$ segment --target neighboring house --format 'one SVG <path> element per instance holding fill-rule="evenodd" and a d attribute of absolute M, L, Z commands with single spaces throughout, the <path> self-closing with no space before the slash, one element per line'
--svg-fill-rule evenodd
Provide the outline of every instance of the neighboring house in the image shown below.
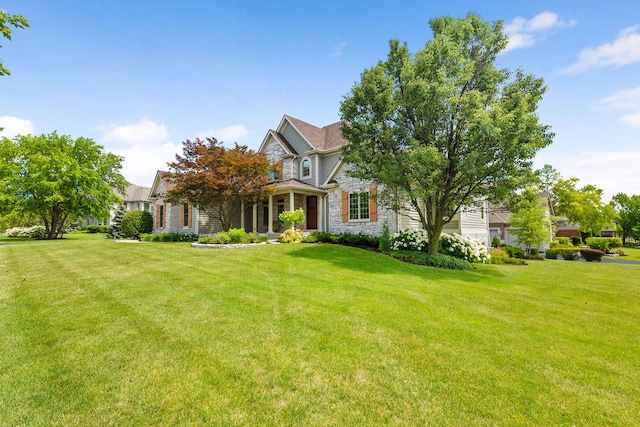
<path fill-rule="evenodd" d="M 151 186 L 149 199 L 152 203 L 152 207 L 151 212 L 154 218 L 154 233 L 194 233 L 199 234 L 199 219 L 198 210 L 190 204 L 186 203 L 178 204 L 177 205 L 169 203 L 164 200 L 166 193 L 174 187 L 171 181 L 167 179 L 166 172 L 162 171 L 157 171 L 152 187 Z"/>
<path fill-rule="evenodd" d="M 556 237 L 581 237 L 581 233 L 579 225 L 565 220 L 556 221 Z"/>
<path fill-rule="evenodd" d="M 131 185 L 127 187 L 126 194 L 123 200 L 124 209 L 127 211 L 138 210 L 142 210 L 147 211 L 152 213 L 152 205 L 150 201 L 150 194 L 151 188 L 135 185 Z"/>
<path fill-rule="evenodd" d="M 340 122 L 320 128 L 285 114 L 276 129 L 267 131 L 258 151 L 265 152 L 272 162 L 279 165 L 279 170 L 270 184 L 274 190 L 262 204 L 244 206 L 233 226 L 261 233 L 278 233 L 284 230 L 277 217 L 281 212 L 303 208 L 307 222 L 298 226 L 305 231 L 325 231 L 333 233 L 345 232 L 378 235 L 382 233 L 384 222 L 388 224 L 391 233 L 408 228 L 418 228 L 422 226 L 409 211 L 398 214 L 378 203 L 377 196 L 379 189 L 375 182 L 356 179 L 347 175 L 348 166 L 341 161 L 341 148 L 349 142 L 341 136 Z M 184 205 L 172 206 L 164 201 L 163 194 L 171 188 L 171 183 L 166 180 L 163 172 L 158 172 L 151 191 L 151 197 L 155 205 L 155 232 L 185 232 L 192 231 L 201 235 L 214 233 L 220 230 L 220 224 L 210 220 L 202 210 Z M 489 241 L 487 207 L 484 201 L 479 208 L 465 208 L 445 227 L 444 232 L 461 234 L 476 238 L 488 245 Z M 191 220 L 186 220 L 189 211 Z"/>
<path fill-rule="evenodd" d="M 497 235 L 502 243 L 512 246 L 520 246 L 525 249 L 525 244 L 520 245 L 517 241 L 517 237 L 514 233 L 515 228 L 509 226 L 508 218 L 511 212 L 502 205 L 488 204 L 489 214 L 489 231 L 491 240 Z M 546 217 L 550 219 L 549 236 L 549 241 L 537 248 L 541 251 L 549 247 L 549 242 L 553 239 L 554 235 L 553 227 L 551 219 L 553 216 L 553 208 L 550 202 L 549 194 L 545 192 L 540 192 L 537 197 L 541 200 L 545 200 L 544 204 Z"/>

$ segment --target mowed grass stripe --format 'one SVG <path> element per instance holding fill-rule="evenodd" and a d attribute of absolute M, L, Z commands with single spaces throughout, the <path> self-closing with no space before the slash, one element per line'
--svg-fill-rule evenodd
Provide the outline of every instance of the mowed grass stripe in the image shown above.
<path fill-rule="evenodd" d="M 9 297 L 2 309 L 3 335 L 14 343 L 2 349 L 3 382 L 1 422 L 12 424 L 49 425 L 93 425 L 118 424 L 163 425 L 208 423 L 218 425 L 414 425 L 418 424 L 533 425 L 550 424 L 633 425 L 638 408 L 638 325 L 638 284 L 631 278 L 639 272 L 638 267 L 546 261 L 525 266 L 482 266 L 471 272 L 449 272 L 404 264 L 376 253 L 330 245 L 270 245 L 237 250 L 195 250 L 184 244 L 119 244 L 111 241 L 70 239 L 62 242 L 38 242 L 0 247 L 7 258 Z M 30 284 L 17 287 L 23 278 Z"/>

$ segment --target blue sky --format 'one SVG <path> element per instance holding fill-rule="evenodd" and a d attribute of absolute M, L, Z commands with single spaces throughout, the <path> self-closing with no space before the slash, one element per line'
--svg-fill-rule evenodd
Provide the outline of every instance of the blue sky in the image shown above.
<path fill-rule="evenodd" d="M 108 150 L 125 156 L 123 174 L 133 183 L 150 187 L 156 170 L 163 169 L 181 150 L 181 141 L 210 135 L 231 144 L 235 141 L 257 150 L 268 129 L 277 127 L 284 113 L 321 127 L 337 121 L 340 100 L 358 80 L 361 72 L 387 56 L 389 39 L 406 40 L 412 53 L 422 48 L 431 37 L 428 20 L 443 15 L 463 17 L 472 10 L 488 21 L 503 20 L 511 42 L 496 64 L 511 69 L 519 68 L 544 79 L 549 89 L 538 111 L 542 122 L 551 126 L 556 135 L 553 145 L 538 154 L 535 165 L 552 164 L 565 178 L 578 177 L 581 185 L 592 184 L 604 189 L 607 202 L 614 193 L 640 194 L 640 8 L 635 1 L 460 1 L 438 2 L 414 1 L 255 1 L 247 2 L 138 0 L 134 1 L 38 0 L 2 0 L 0 8 L 12 14 L 21 14 L 29 20 L 31 28 L 14 32 L 13 41 L 1 41 L 0 58 L 13 75 L 0 78 L 0 126 L 5 128 L 3 135 L 11 137 L 19 133 L 59 133 L 92 138 Z"/>

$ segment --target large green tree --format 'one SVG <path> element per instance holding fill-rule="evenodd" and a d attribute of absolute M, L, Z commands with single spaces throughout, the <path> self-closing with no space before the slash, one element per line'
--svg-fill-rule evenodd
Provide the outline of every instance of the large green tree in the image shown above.
<path fill-rule="evenodd" d="M 600 236 L 603 229 L 614 226 L 615 211 L 612 204 L 607 204 L 602 201 L 603 190 L 596 187 L 590 184 L 577 189 L 578 178 L 570 178 L 568 179 L 560 179 L 554 184 L 552 192 L 554 195 L 555 209 L 555 213 L 580 226 L 581 232 L 588 236 Z"/>
<path fill-rule="evenodd" d="M 531 249 L 550 241 L 552 237 L 552 220 L 548 206 L 549 200 L 545 197 L 541 197 L 537 188 L 533 187 L 528 187 L 521 192 L 511 197 L 507 206 L 512 213 L 509 216 L 507 222 L 512 229 L 510 232 L 516 236 L 518 242 L 525 245 L 528 254 L 534 254 Z"/>
<path fill-rule="evenodd" d="M 0 33 L 5 39 L 11 40 L 13 32 L 12 27 L 18 29 L 23 29 L 29 26 L 28 22 L 25 18 L 20 15 L 11 15 L 1 10 L 0 11 Z M 10 75 L 9 70 L 2 65 L 2 61 L 0 59 L 0 76 L 5 75 Z"/>
<path fill-rule="evenodd" d="M 522 72 L 496 68 L 494 64 L 498 54 L 508 45 L 500 21 L 489 24 L 473 13 L 463 19 L 440 17 L 429 21 L 434 37 L 413 56 L 406 45 L 391 39 L 388 58 L 362 73 L 360 80 L 344 98 L 340 107 L 344 137 L 351 142 L 343 150 L 343 157 L 353 177 L 376 180 L 383 188 L 379 195 L 380 200 L 399 212 L 409 207 L 415 212 L 429 236 L 429 254 L 436 254 L 441 230 L 464 205 L 472 205 L 480 198 L 487 197 L 497 202 L 518 186 L 521 179 L 531 173 L 531 160 L 538 150 L 550 144 L 553 136 L 548 126 L 541 125 L 535 112 L 546 89 L 542 80 Z"/>
<path fill-rule="evenodd" d="M 122 158 L 111 153 L 106 152 L 91 139 L 81 137 L 76 139 L 54 132 L 38 136 L 28 135 L 20 135 L 11 140 L 5 137 L 0 140 L 0 210 L 5 212 L 26 213 L 38 216 L 46 228 L 47 238 L 52 239 L 62 236 L 68 221 L 83 219 L 87 217 L 106 218 L 114 204 L 122 201 L 117 193 L 124 194 L 127 184 L 126 180 L 120 173 Z"/>
<path fill-rule="evenodd" d="M 218 220 L 225 231 L 232 226 L 234 218 L 241 214 L 241 205 L 260 203 L 271 190 L 267 185 L 270 181 L 269 174 L 275 170 L 275 166 L 270 162 L 265 153 L 259 153 L 237 144 L 232 148 L 227 148 L 213 137 L 204 140 L 196 139 L 195 141 L 187 140 L 183 142 L 183 156 L 176 155 L 176 161 L 168 164 L 170 171 L 167 176 L 175 186 L 167 193 L 166 200 L 172 203 L 188 202 L 197 206 L 211 217 Z"/>
<path fill-rule="evenodd" d="M 616 222 L 619 231 L 622 235 L 623 245 L 626 241 L 630 236 L 631 237 L 636 240 L 640 240 L 640 195 L 635 195 L 629 196 L 623 193 L 618 193 L 613 198 L 613 202 L 617 213 Z"/>

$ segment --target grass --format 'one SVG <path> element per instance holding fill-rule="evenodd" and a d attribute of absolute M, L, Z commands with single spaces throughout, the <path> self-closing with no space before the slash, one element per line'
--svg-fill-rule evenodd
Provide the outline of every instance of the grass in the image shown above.
<path fill-rule="evenodd" d="M 626 256 L 618 257 L 613 257 L 616 258 L 627 260 L 640 261 L 640 248 L 635 248 L 623 247 L 621 248 L 617 248 L 614 250 L 621 250 L 625 255 Z"/>
<path fill-rule="evenodd" d="M 405 264 L 377 253 L 333 245 L 270 245 L 230 250 L 194 249 L 183 243 L 119 243 L 85 235 L 52 242 L 0 243 L 0 425 L 59 426 L 118 425 L 452 425 L 636 425 L 640 406 L 640 266 L 552 261 L 530 262 L 528 266 L 482 265 L 471 271 L 447 271 Z"/>

